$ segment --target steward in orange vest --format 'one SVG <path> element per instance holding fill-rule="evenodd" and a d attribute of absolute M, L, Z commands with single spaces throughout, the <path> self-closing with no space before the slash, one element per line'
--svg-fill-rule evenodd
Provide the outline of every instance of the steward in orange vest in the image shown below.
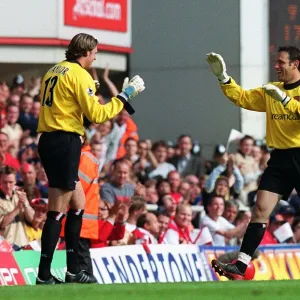
<path fill-rule="evenodd" d="M 78 253 L 80 262 L 80 266 L 81 270 L 87 271 L 91 274 L 93 274 L 92 264 L 89 250 L 91 243 L 90 239 L 98 239 L 98 220 L 99 198 L 99 187 L 98 182 L 99 166 L 99 162 L 93 154 L 89 151 L 82 151 L 81 154 L 79 166 L 78 175 L 84 191 L 86 199 L 85 208 L 82 221 L 82 227 L 81 227 Z M 65 219 L 62 223 L 61 237 L 64 237 L 64 231 Z"/>

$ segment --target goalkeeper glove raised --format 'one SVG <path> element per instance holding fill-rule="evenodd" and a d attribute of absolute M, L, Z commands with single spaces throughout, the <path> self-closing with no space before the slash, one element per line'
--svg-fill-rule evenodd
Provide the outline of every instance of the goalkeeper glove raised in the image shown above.
<path fill-rule="evenodd" d="M 285 107 L 287 104 L 290 100 L 290 98 L 286 93 L 276 86 L 271 84 L 266 84 L 262 87 L 266 94 L 273 98 L 275 100 L 281 102 Z"/>
<path fill-rule="evenodd" d="M 219 83 L 224 83 L 228 82 L 230 78 L 229 77 L 226 72 L 226 65 L 221 55 L 212 52 L 207 54 L 206 61 L 208 62 L 213 73 L 218 79 L 221 82 Z"/>
<path fill-rule="evenodd" d="M 128 77 L 126 78 L 125 79 L 123 83 L 122 92 L 120 93 L 120 97 L 121 96 L 127 100 L 130 100 L 137 96 L 140 93 L 145 89 L 145 87 L 143 79 L 138 75 L 135 75 L 130 81 Z"/>

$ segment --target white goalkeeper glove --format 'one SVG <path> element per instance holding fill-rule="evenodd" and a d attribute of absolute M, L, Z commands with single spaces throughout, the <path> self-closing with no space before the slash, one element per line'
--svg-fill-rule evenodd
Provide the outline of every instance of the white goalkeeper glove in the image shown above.
<path fill-rule="evenodd" d="M 206 60 L 209 64 L 213 73 L 218 79 L 220 82 L 221 83 L 226 83 L 230 79 L 226 72 L 226 66 L 224 60 L 221 55 L 212 52 L 207 54 Z"/>
<path fill-rule="evenodd" d="M 131 100 L 145 89 L 145 87 L 143 79 L 138 75 L 135 75 L 130 81 L 128 77 L 126 77 L 123 83 L 122 91 L 120 94 L 121 96 L 127 100 Z"/>
<path fill-rule="evenodd" d="M 262 87 L 266 94 L 273 98 L 275 100 L 281 102 L 285 107 L 290 100 L 290 97 L 286 95 L 286 93 L 276 86 L 271 84 L 266 84 L 262 86 Z"/>

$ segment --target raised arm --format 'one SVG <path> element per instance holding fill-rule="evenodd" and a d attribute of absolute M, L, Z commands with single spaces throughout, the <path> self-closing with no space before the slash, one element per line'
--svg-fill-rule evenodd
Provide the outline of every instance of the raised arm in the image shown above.
<path fill-rule="evenodd" d="M 258 88 L 249 90 L 243 90 L 232 78 L 228 76 L 226 69 L 226 65 L 222 56 L 213 52 L 208 54 L 206 60 L 210 66 L 212 72 L 217 78 L 220 84 L 222 90 L 225 96 L 232 102 L 236 105 L 243 108 L 250 110 L 262 112 L 266 112 L 266 105 L 265 94 L 262 88 Z"/>

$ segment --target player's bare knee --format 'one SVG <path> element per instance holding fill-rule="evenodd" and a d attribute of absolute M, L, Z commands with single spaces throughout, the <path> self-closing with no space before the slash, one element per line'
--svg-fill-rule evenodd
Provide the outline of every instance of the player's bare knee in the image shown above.
<path fill-rule="evenodd" d="M 265 222 L 268 220 L 269 214 L 268 210 L 264 206 L 257 204 L 253 207 L 252 214 L 252 221 L 256 221 Z"/>

